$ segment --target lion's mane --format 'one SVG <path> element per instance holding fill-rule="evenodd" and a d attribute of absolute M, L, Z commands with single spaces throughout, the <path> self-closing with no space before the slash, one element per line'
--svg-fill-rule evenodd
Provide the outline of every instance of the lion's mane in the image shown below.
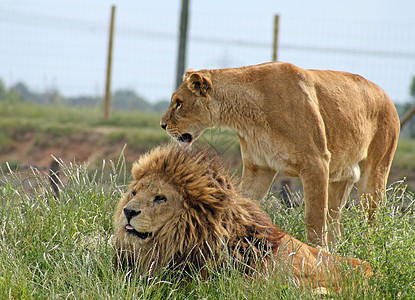
<path fill-rule="evenodd" d="M 224 249 L 236 257 L 249 249 L 255 251 L 262 251 L 266 248 L 271 249 L 273 253 L 278 249 L 281 239 L 284 235 L 263 212 L 257 203 L 241 196 L 235 188 L 234 183 L 221 163 L 215 158 L 210 156 L 207 150 L 193 150 L 175 145 L 169 145 L 156 148 L 139 158 L 132 167 L 133 183 L 146 176 L 155 175 L 176 188 L 180 194 L 184 209 L 174 218 L 168 221 L 154 237 L 154 244 L 152 249 L 145 249 L 153 255 L 145 255 L 139 245 L 125 245 L 115 236 L 117 252 L 121 261 L 148 266 L 155 264 L 157 269 L 172 263 L 176 264 L 201 266 L 212 258 L 217 259 Z M 129 251 L 124 249 L 135 249 Z"/>

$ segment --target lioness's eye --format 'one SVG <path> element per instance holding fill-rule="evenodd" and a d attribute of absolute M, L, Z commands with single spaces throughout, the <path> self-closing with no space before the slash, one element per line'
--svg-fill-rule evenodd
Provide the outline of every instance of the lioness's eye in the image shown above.
<path fill-rule="evenodd" d="M 136 191 L 132 190 L 131 193 L 132 196 L 134 197 L 136 195 Z"/>
<path fill-rule="evenodd" d="M 167 198 L 165 196 L 161 195 L 158 195 L 154 197 L 154 203 L 162 203 L 167 201 Z"/>
<path fill-rule="evenodd" d="M 181 107 L 182 103 L 180 100 L 176 100 L 176 104 L 175 109 L 179 109 Z"/>

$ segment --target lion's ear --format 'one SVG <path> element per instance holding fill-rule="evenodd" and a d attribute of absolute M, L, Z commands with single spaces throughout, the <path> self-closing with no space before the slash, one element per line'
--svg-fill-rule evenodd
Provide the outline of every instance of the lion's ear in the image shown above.
<path fill-rule="evenodd" d="M 212 89 L 212 82 L 207 78 L 203 76 L 202 76 L 198 73 L 193 73 L 188 77 L 187 81 L 187 85 L 189 90 L 196 95 L 200 96 L 204 96 L 207 97 L 208 91 L 209 93 Z"/>

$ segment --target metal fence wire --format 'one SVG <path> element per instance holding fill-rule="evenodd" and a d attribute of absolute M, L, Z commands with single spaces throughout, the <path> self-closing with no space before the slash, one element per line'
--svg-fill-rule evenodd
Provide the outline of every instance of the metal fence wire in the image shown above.
<path fill-rule="evenodd" d="M 39 91 L 56 87 L 64 96 L 86 95 L 103 96 L 105 85 L 105 71 L 110 7 L 105 11 L 88 11 L 87 3 L 77 16 L 62 17 L 46 12 L 31 13 L 13 10 L 6 7 L 0 9 L 0 77 L 8 86 L 22 80 L 31 88 Z M 410 101 L 409 87 L 415 72 L 415 24 L 399 24 L 363 22 L 350 22 L 332 19 L 299 18 L 280 15 L 278 60 L 290 62 L 304 68 L 341 70 L 359 74 L 381 86 L 395 102 Z M 179 12 L 162 10 L 145 10 L 137 5 L 127 9 L 117 8 L 113 61 L 112 89 L 131 89 L 150 101 L 168 100 L 174 88 L 177 51 Z M 273 33 L 273 18 L 257 15 L 226 14 L 195 11 L 190 13 L 186 65 L 195 69 L 233 67 L 261 63 L 272 60 Z M 173 18 L 165 17 L 172 14 L 178 16 Z"/>

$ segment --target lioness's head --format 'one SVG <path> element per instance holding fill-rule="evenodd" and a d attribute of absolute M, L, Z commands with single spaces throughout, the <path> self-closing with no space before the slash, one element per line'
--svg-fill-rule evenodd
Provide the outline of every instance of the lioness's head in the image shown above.
<path fill-rule="evenodd" d="M 217 124 L 218 112 L 215 106 L 215 101 L 212 101 L 213 86 L 207 71 L 196 71 L 189 69 L 184 76 L 184 80 L 180 87 L 173 94 L 171 98 L 171 103 L 168 109 L 161 119 L 161 127 L 166 130 L 168 134 L 180 142 L 187 143 L 191 143 L 200 136 L 205 129 L 212 127 Z"/>

